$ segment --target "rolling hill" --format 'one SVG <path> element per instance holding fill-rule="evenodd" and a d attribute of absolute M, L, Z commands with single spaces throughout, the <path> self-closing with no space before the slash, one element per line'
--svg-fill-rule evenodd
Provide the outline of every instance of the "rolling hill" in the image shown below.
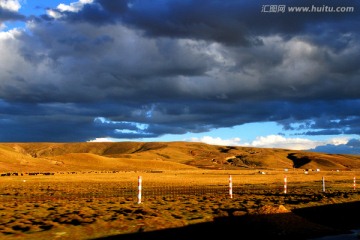
<path fill-rule="evenodd" d="M 201 168 L 206 169 L 268 169 L 293 168 L 308 169 L 341 170 L 360 169 L 360 155 L 331 154 L 281 149 L 226 146 L 211 145 L 202 143 L 185 142 L 84 142 L 82 143 L 0 143 L 0 172 L 30 172 L 37 171 L 41 172 L 74 171 L 148 171 L 181 170 Z"/>

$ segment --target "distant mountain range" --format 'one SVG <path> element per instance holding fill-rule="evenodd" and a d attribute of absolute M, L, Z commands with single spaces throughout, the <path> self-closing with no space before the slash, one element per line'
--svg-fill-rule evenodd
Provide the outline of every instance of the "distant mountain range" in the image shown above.
<path fill-rule="evenodd" d="M 342 154 L 333 154 L 308 151 L 249 147 L 222 146 L 191 142 L 115 142 L 84 142 L 82 143 L 0 143 L 0 172 L 7 172 L 11 171 L 22 172 L 45 171 L 49 172 L 68 171 L 101 171 L 105 170 L 114 171 L 140 171 L 192 169 L 198 168 L 207 169 L 277 169 L 291 168 L 310 169 L 341 170 L 360 169 L 360 155 Z"/>
<path fill-rule="evenodd" d="M 345 144 L 335 145 L 329 144 L 321 146 L 319 146 L 313 149 L 310 149 L 310 151 L 317 152 L 323 152 L 336 154 L 356 154 L 360 155 L 360 140 L 356 139 L 351 139 Z"/>

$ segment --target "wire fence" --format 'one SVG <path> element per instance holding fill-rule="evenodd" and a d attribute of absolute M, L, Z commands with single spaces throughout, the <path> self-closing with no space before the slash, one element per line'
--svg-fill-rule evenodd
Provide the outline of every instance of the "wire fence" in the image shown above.
<path fill-rule="evenodd" d="M 0 201 L 6 202 L 11 201 L 22 202 L 68 200 L 84 199 L 103 198 L 121 198 L 140 202 L 150 200 L 155 197 L 162 197 L 173 198 L 181 196 L 199 196 L 203 195 L 216 196 L 227 196 L 231 198 L 241 195 L 247 194 L 272 195 L 283 195 L 287 194 L 310 195 L 325 192 L 357 192 L 355 178 L 338 180 L 330 179 L 327 181 L 323 178 L 309 182 L 289 182 L 287 177 L 284 178 L 284 182 L 275 182 L 263 184 L 257 184 L 233 182 L 234 177 L 229 176 L 229 181 L 224 180 L 224 184 L 211 184 L 213 183 L 205 184 L 187 183 L 182 185 L 180 184 L 161 182 L 163 183 L 149 181 L 145 180 L 140 182 L 139 179 L 131 182 L 59 182 L 52 181 L 46 182 L 34 182 L 30 183 L 24 181 L 4 182 L 0 184 Z"/>

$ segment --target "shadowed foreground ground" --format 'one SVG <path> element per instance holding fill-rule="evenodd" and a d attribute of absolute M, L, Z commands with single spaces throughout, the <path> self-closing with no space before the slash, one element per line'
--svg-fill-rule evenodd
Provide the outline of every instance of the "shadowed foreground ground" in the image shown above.
<path fill-rule="evenodd" d="M 257 213 L 253 215 L 223 217 L 217 218 L 212 222 L 203 223 L 177 228 L 147 232 L 143 232 L 98 238 L 98 240 L 108 240 L 115 239 L 128 240 L 135 240 L 139 239 L 146 240 L 154 239 L 158 240 L 165 239 L 179 240 L 188 239 L 201 239 L 218 237 L 222 239 L 226 238 L 257 239 L 261 238 L 265 239 L 306 239 L 319 237 L 329 235 L 348 233 L 353 229 L 360 228 L 360 219 L 358 214 L 360 211 L 360 201 L 353 202 L 295 209 L 291 212 L 281 207 L 277 208 L 267 207 L 263 208 Z"/>

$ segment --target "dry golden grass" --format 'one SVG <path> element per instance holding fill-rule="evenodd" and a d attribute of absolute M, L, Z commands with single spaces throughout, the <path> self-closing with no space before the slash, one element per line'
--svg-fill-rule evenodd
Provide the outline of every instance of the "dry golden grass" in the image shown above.
<path fill-rule="evenodd" d="M 266 149 L 218 146 L 196 143 L 179 142 L 165 143 L 148 143 L 127 142 L 123 143 L 0 143 L 0 172 L 5 173 L 17 172 L 18 176 L 6 176 L 0 178 L 0 239 L 14 239 L 38 240 L 45 239 L 91 239 L 114 235 L 124 236 L 131 233 L 144 232 L 216 222 L 218 218 L 232 219 L 246 217 L 240 224 L 245 226 L 244 232 L 256 226 L 265 226 L 271 222 L 269 229 L 262 229 L 265 234 L 280 239 L 279 232 L 285 240 L 297 236 L 313 236 L 336 232 L 334 227 L 314 223 L 293 213 L 295 210 L 310 207 L 348 203 L 360 200 L 358 190 L 353 188 L 353 178 L 357 176 L 360 169 L 359 156 L 322 154 L 280 149 Z M 138 179 L 141 175 L 143 191 L 141 204 L 137 203 Z M 229 195 L 229 176 L 232 176 L 233 192 L 233 199 Z M 30 175 L 25 173 L 50 172 L 55 175 Z M 287 176 L 287 194 L 284 193 L 284 176 Z M 326 192 L 322 188 L 322 180 L 324 176 L 326 184 Z M 175 236 L 154 239 L 179 239 Z M 304 174 L 304 169 L 309 169 L 308 174 Z M 133 236 L 126 239 L 138 239 Z M 326 218 L 334 217 L 329 214 Z M 190 235 L 185 239 L 192 239 Z"/>
<path fill-rule="evenodd" d="M 13 176 L 1 178 L 0 195 L 1 218 L 0 223 L 0 239 L 15 239 L 19 238 L 28 240 L 53 239 L 91 239 L 114 235 L 153 231 L 213 222 L 218 218 L 239 217 L 246 216 L 255 221 L 254 226 L 267 215 L 275 225 L 279 224 L 291 234 L 298 230 L 311 235 L 331 233 L 335 230 L 326 226 L 317 225 L 291 213 L 293 210 L 309 207 L 360 201 L 360 197 L 357 190 L 352 189 L 352 180 L 355 172 L 338 172 L 334 171 L 312 172 L 306 175 L 300 170 L 287 171 L 288 191 L 285 195 L 283 191 L 284 171 L 272 170 L 262 174 L 255 170 L 219 170 L 194 169 L 190 170 L 173 170 L 158 172 L 136 171 L 110 173 L 99 172 L 68 174 L 57 173 L 51 176 Z M 139 205 L 137 197 L 138 176 L 142 176 L 143 196 Z M 229 178 L 231 174 L 233 182 L 233 199 L 229 195 Z M 322 175 L 326 180 L 326 192 L 322 191 Z M 295 221 L 299 225 L 293 226 L 285 225 Z M 271 215 L 288 213 L 280 218 Z M 257 216 L 254 220 L 251 216 Z"/>

